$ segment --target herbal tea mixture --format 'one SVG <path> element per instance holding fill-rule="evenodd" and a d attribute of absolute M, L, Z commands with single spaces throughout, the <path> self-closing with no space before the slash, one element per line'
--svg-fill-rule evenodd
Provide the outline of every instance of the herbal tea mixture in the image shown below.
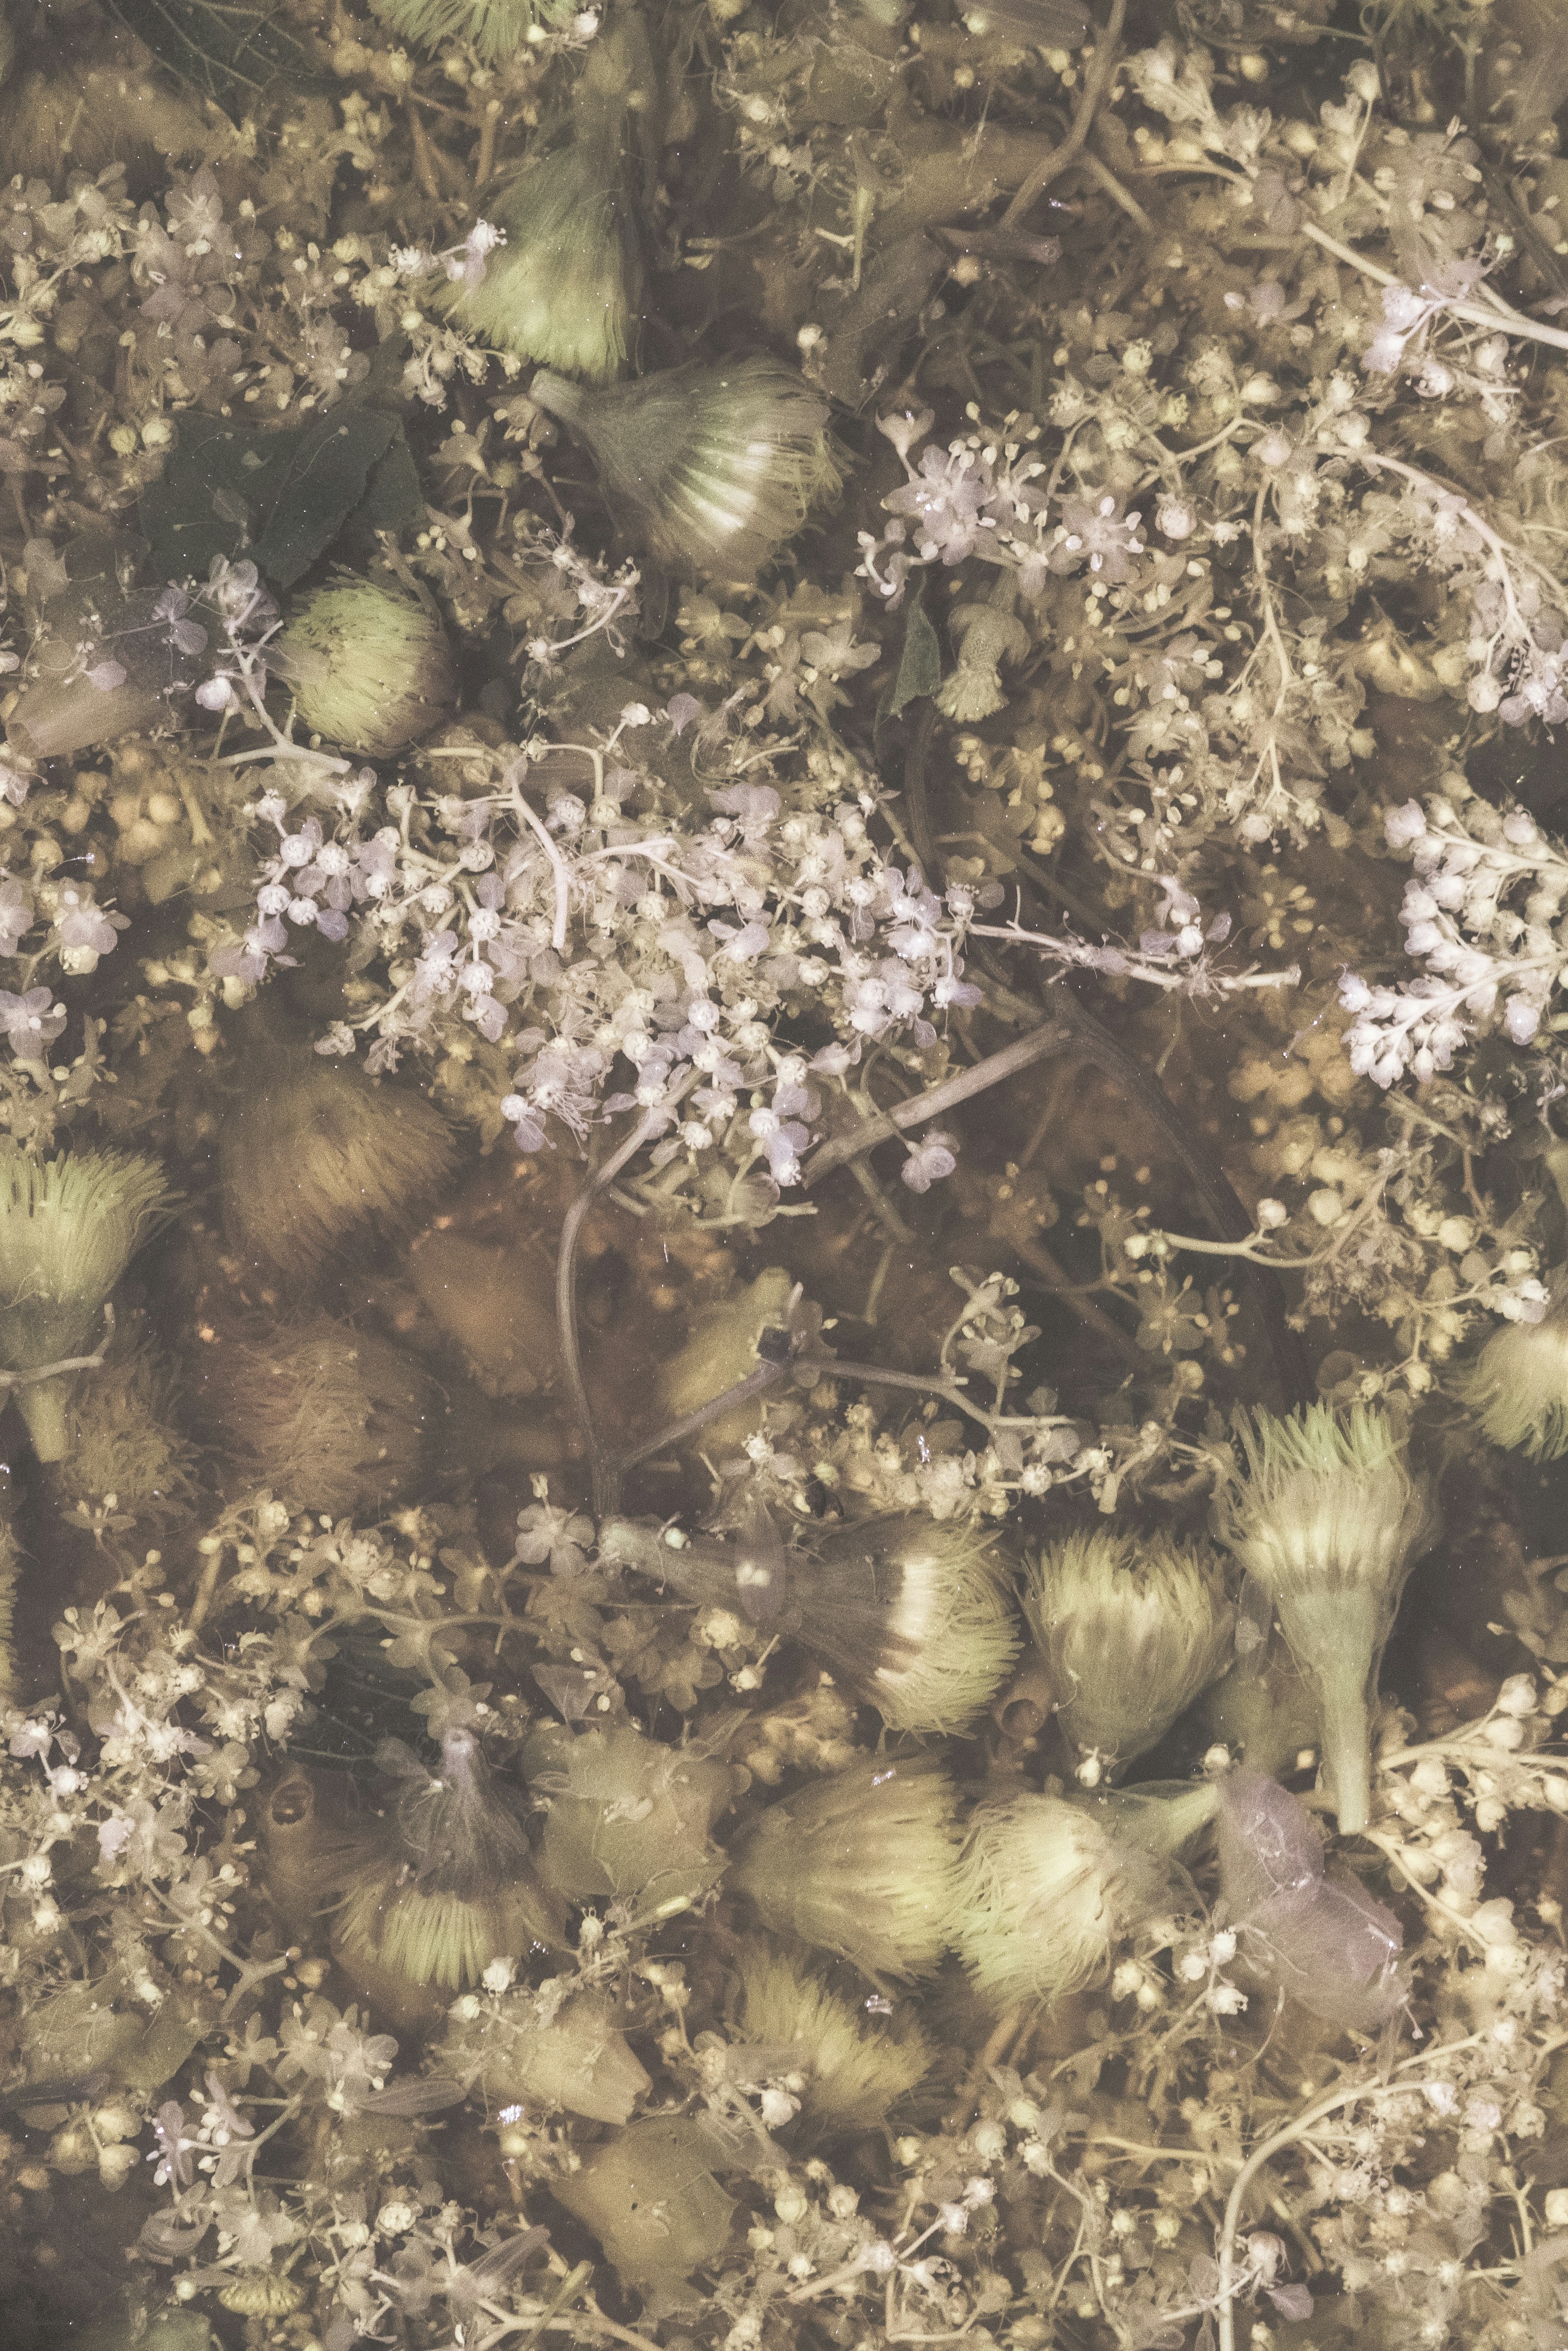
<path fill-rule="evenodd" d="M 610 2351 L 1564 2349 L 1568 2335 L 1568 22 L 1555 0 L 611 0 L 8 2 L 0 75 L 0 2335 L 18 2351 Z"/>

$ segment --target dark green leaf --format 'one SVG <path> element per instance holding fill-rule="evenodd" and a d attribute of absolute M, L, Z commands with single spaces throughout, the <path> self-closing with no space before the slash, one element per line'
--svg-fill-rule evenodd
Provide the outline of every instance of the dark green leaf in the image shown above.
<path fill-rule="evenodd" d="M 908 602 L 904 642 L 899 665 L 889 705 L 890 715 L 897 717 L 910 701 L 935 694 L 942 680 L 942 664 L 938 637 L 924 608 L 924 581 L 914 590 Z"/>
<path fill-rule="evenodd" d="M 425 519 L 425 500 L 415 464 L 400 423 L 383 455 L 372 466 L 364 494 L 346 525 L 342 551 L 350 560 L 366 562 L 378 552 L 375 533 L 385 532 L 395 538 Z"/>
<path fill-rule="evenodd" d="M 108 0 L 112 13 L 180 79 L 237 120 L 270 82 L 282 78 L 296 94 L 331 94 L 339 86 L 287 28 L 277 8 L 234 5 L 234 0 Z"/>
<path fill-rule="evenodd" d="M 327 549 L 364 496 L 373 469 L 396 444 L 405 449 L 399 419 L 382 411 L 344 403 L 308 427 L 266 433 L 234 422 L 187 413 L 180 418 L 179 436 L 162 479 L 142 495 L 140 517 L 157 569 L 166 577 L 204 576 L 214 557 L 249 556 L 275 588 L 288 588 Z"/>

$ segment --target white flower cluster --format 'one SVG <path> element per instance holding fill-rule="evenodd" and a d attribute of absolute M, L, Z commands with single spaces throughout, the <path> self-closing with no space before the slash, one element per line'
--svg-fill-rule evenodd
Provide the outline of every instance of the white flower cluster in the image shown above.
<path fill-rule="evenodd" d="M 1390 846 L 1413 859 L 1415 871 L 1403 900 L 1406 951 L 1426 967 L 1418 977 L 1397 986 L 1375 985 L 1352 971 L 1341 979 L 1341 1003 L 1354 1018 L 1345 1038 L 1353 1068 L 1385 1089 L 1408 1071 L 1422 1083 L 1449 1067 L 1461 1046 L 1499 1028 L 1514 1045 L 1530 1045 L 1568 967 L 1563 911 L 1568 895 L 1568 858 L 1524 810 L 1500 811 L 1475 795 L 1456 774 L 1423 807 L 1413 799 L 1389 811 L 1385 823 Z"/>

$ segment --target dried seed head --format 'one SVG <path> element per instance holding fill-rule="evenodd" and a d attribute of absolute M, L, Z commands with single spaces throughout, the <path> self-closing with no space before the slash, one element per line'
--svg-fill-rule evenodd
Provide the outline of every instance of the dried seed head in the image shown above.
<path fill-rule="evenodd" d="M 789 1949 L 757 1940 L 743 1946 L 735 1991 L 730 2066 L 746 2081 L 800 2077 L 803 2121 L 828 2129 L 862 2130 L 881 2127 L 892 2105 L 916 2086 L 933 2063 L 934 2051 L 914 2022 L 883 2025 L 832 1991 Z"/>

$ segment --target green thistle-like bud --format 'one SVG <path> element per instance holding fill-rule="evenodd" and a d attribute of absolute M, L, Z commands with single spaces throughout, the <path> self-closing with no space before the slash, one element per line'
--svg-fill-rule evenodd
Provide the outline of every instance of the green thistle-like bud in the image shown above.
<path fill-rule="evenodd" d="M 340 1517 L 360 1510 L 382 1510 L 416 1482 L 443 1411 L 440 1393 L 417 1361 L 380 1337 L 356 1332 L 323 1315 L 265 1332 L 219 1332 L 200 1353 L 200 1409 L 226 1461 L 246 1485 L 266 1485 L 295 1507 Z"/>
<path fill-rule="evenodd" d="M 956 1792 L 940 1763 L 928 1756 L 870 1757 L 830 1779 L 817 1782 L 765 1811 L 732 1858 L 732 1882 L 749 1896 L 765 1926 L 845 1958 L 873 1980 L 903 1980 L 932 1971 L 948 1940 L 954 1883 Z"/>
<path fill-rule="evenodd" d="M 781 2084 L 800 2100 L 803 2121 L 824 2130 L 866 2130 L 881 2126 L 893 2105 L 915 2088 L 934 2063 L 934 2050 L 915 2024 L 906 2022 L 882 2031 L 787 1949 L 756 1940 L 743 1947 L 733 2003 L 732 2064 Z"/>
<path fill-rule="evenodd" d="M 137 1520 L 156 1522 L 168 1519 L 189 1503 L 194 1489 L 197 1452 L 175 1425 L 172 1379 L 152 1348 L 120 1333 L 102 1368 L 77 1386 L 69 1410 L 68 1467 L 55 1475 L 55 1491 L 61 1503 L 107 1507 Z"/>
<path fill-rule="evenodd" d="M 450 1174 L 455 1155 L 449 1130 L 438 1113 L 415 1092 L 373 1081 L 305 1050 L 263 1054 L 246 1066 L 246 1092 L 221 1123 L 217 1165 L 229 1228 L 236 1246 L 294 1277 L 308 1277 L 338 1248 L 363 1233 L 380 1242 L 409 1227 Z"/>
<path fill-rule="evenodd" d="M 570 427 L 592 454 L 610 507 L 632 539 L 672 572 L 747 582 L 802 525 L 814 500 L 837 489 L 840 477 L 827 438 L 828 403 L 793 371 L 770 359 L 750 358 L 718 367 L 700 361 L 622 386 L 591 392 L 542 371 L 529 387 L 531 399 Z"/>
<path fill-rule="evenodd" d="M 169 1197 L 156 1163 L 112 1151 L 85 1152 L 43 1163 L 12 1148 L 0 1157 L 0 1365 L 20 1373 L 88 1354 L 98 1337 L 104 1303 Z M 69 1450 L 68 1411 L 74 1374 L 21 1383 L 15 1393 L 37 1454 L 44 1462 L 62 1459 Z"/>
<path fill-rule="evenodd" d="M 580 2169 L 552 2178 L 549 2188 L 557 2201 L 594 2233 L 625 2284 L 642 2294 L 645 2318 L 654 2320 L 699 2299 L 689 2283 L 692 2272 L 717 2256 L 727 2240 L 734 2205 L 712 2175 L 728 2151 L 714 2128 L 691 2116 L 654 2116 L 632 2125 L 583 2159 Z"/>
<path fill-rule="evenodd" d="M 1115 1795 L 1091 1801 L 1028 1793 L 976 1813 L 956 1873 L 954 1941 L 980 1997 L 998 2016 L 1021 2003 L 1051 2002 L 1089 1984 L 1103 1973 L 1119 1939 L 1168 1897 L 1171 1857 L 1214 1815 L 1216 1790 L 1208 1783 L 1172 1796 Z"/>
<path fill-rule="evenodd" d="M 456 705 L 456 676 L 451 650 L 437 612 L 414 597 L 351 575 L 312 592 L 291 616 L 277 641 L 280 670 L 293 686 L 298 716 L 308 729 L 339 745 L 374 757 L 385 757 L 433 731 Z"/>
<path fill-rule="evenodd" d="M 1479 1419 L 1489 1442 L 1506 1448 L 1522 1450 L 1530 1460 L 1556 1460 L 1568 1451 L 1568 1269 L 1561 1268 L 1549 1280 L 1553 1302 L 1539 1322 L 1503 1324 L 1485 1343 L 1473 1365 L 1454 1382 L 1455 1393 Z"/>
<path fill-rule="evenodd" d="M 566 24 L 577 13 L 576 0 L 371 0 L 372 13 L 400 38 L 429 49 L 449 40 L 471 46 L 486 66 L 511 57 L 536 27 L 551 28 Z"/>
<path fill-rule="evenodd" d="M 532 164 L 492 208 L 506 242 L 489 252 L 479 283 L 454 285 L 444 305 L 456 321 L 503 350 L 599 382 L 623 370 L 642 286 L 641 255 L 625 153 L 630 108 L 647 99 L 653 77 L 641 20 L 632 16 L 610 26 L 593 43 L 573 94 L 573 126 L 570 142 Z"/>
<path fill-rule="evenodd" d="M 559 1944 L 560 1915 L 535 1878 L 526 1834 L 493 1778 L 475 1733 L 461 1728 L 444 1734 L 440 1774 L 429 1776 L 397 1742 L 385 1742 L 381 1760 L 402 1778 L 390 1833 L 355 1875 L 339 1916 L 332 1949 L 340 1959 L 361 1956 L 404 1983 L 460 1989 L 478 1980 L 493 1959 L 522 1955 L 534 1944 Z"/>
<path fill-rule="evenodd" d="M 624 2125 L 651 2080 L 621 2031 L 613 2001 L 592 1991 L 561 2002 L 559 1979 L 536 1992 L 518 1986 L 496 1996 L 470 1995 L 454 2006 L 440 2049 L 444 2065 L 461 2077 L 477 2079 L 492 2108 L 525 2105 L 567 2111 L 603 2124 Z"/>
<path fill-rule="evenodd" d="M 653 1740 L 631 1727 L 572 1732 L 552 1725 L 536 1733 L 524 1753 L 524 1766 L 532 1792 L 549 1804 L 540 1849 L 540 1870 L 549 1884 L 573 1900 L 627 1902 L 646 1918 L 670 1917 L 694 1906 L 717 1879 L 727 1865 L 708 1836 L 714 1818 L 728 1803 L 732 1782 L 727 1767 Z"/>
<path fill-rule="evenodd" d="M 799 1550 L 763 1560 L 756 1544 L 691 1541 L 673 1548 L 656 1531 L 613 1520 L 601 1530 L 601 1558 L 636 1566 L 702 1604 L 741 1607 L 788 1635 L 825 1665 L 836 1681 L 876 1706 L 890 1728 L 919 1732 L 960 1733 L 970 1728 L 1003 1679 L 1019 1648 L 1001 1569 L 991 1544 L 967 1524 L 902 1516 L 858 1524 L 830 1535 L 816 1553 Z M 781 1588 L 762 1611 L 756 1606 L 758 1577 L 776 1578 Z"/>
<path fill-rule="evenodd" d="M 1024 1614 L 1050 1668 L 1062 1724 L 1087 1760 L 1080 1776 L 1093 1785 L 1100 1762 L 1113 1769 L 1150 1750 L 1223 1667 L 1234 1629 L 1234 1611 L 1225 1595 L 1220 1562 L 1208 1547 L 1097 1531 L 1075 1533 L 1048 1547 L 1028 1571 L 1023 1593 Z"/>
<path fill-rule="evenodd" d="M 1289 1646 L 1319 1697 L 1324 1779 L 1343 1833 L 1366 1827 L 1370 1804 L 1371 1708 L 1380 1660 L 1409 1567 L 1430 1526 L 1427 1494 L 1406 1466 L 1404 1443 L 1385 1413 L 1361 1405 L 1342 1415 L 1320 1404 L 1282 1420 L 1260 1411 L 1239 1427 L 1249 1474 L 1220 1495 L 1216 1509 L 1221 1538 L 1270 1600 Z"/>

